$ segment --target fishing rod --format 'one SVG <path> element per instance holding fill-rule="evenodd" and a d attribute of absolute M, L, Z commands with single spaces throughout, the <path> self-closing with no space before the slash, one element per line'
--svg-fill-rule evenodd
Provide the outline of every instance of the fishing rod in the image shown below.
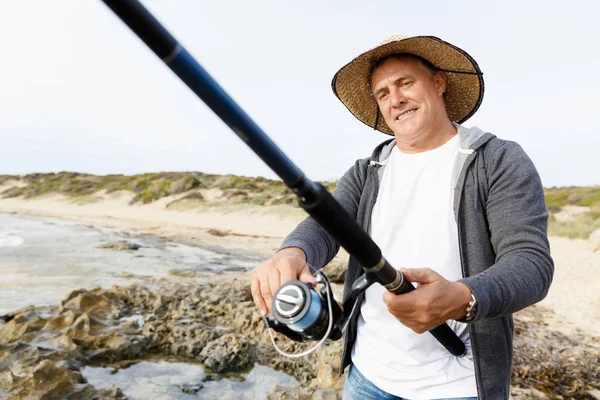
<path fill-rule="evenodd" d="M 138 0 L 102 0 L 185 84 L 267 164 L 298 197 L 299 205 L 311 216 L 344 248 L 360 263 L 365 273 L 353 284 L 350 296 L 341 306 L 332 298 L 330 285 L 322 272 L 317 273 L 317 282 L 323 284 L 317 293 L 311 285 L 296 281 L 285 283 L 274 296 L 273 305 L 274 320 L 267 320 L 269 326 L 296 341 L 315 341 L 323 333 L 325 339 L 336 340 L 340 338 L 358 296 L 374 283 L 379 283 L 395 294 L 408 293 L 416 288 L 383 257 L 380 249 L 371 238 L 321 184 L 311 181 L 302 172 L 202 67 Z M 452 355 L 459 356 L 465 354 L 465 345 L 446 323 L 429 331 Z"/>

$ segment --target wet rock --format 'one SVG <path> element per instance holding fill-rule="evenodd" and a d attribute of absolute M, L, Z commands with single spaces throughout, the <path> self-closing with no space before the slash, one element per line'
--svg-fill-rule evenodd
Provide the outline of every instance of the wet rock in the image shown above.
<path fill-rule="evenodd" d="M 203 348 L 199 355 L 199 358 L 205 366 L 218 373 L 241 371 L 253 366 L 254 360 L 252 346 L 249 340 L 244 336 L 236 334 L 226 334 L 210 342 Z"/>
<path fill-rule="evenodd" d="M 108 249 L 112 250 L 121 251 L 133 250 L 134 251 L 140 249 L 142 246 L 139 245 L 134 243 L 130 243 L 126 241 L 118 241 L 116 242 L 112 242 L 104 244 L 98 246 L 98 248 L 104 249 Z"/>
<path fill-rule="evenodd" d="M 201 384 L 187 384 L 185 385 L 181 385 L 180 388 L 183 393 L 188 394 L 195 394 L 199 392 L 204 386 Z"/>
<path fill-rule="evenodd" d="M 71 370 L 49 360 L 44 360 L 33 367 L 22 368 L 17 366 L 14 371 L 9 371 L 0 373 L 0 387 L 8 389 L 13 397 L 18 398 L 31 398 L 48 400 L 53 399 L 108 399 L 121 400 L 126 398 L 119 389 L 113 388 L 106 390 L 98 390 L 88 384 L 79 372 Z"/>
<path fill-rule="evenodd" d="M 216 381 L 220 381 L 222 378 L 222 376 L 221 375 L 208 373 L 209 374 L 206 374 L 201 378 L 202 382 Z"/>

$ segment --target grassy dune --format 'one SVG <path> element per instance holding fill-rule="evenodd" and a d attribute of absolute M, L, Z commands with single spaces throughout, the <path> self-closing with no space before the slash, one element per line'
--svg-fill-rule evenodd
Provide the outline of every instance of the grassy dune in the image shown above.
<path fill-rule="evenodd" d="M 571 238 L 578 238 L 585 239 L 589 238 L 590 234 L 600 228 L 600 186 L 593 186 L 589 187 L 565 187 L 545 189 L 546 202 L 550 214 L 549 225 L 549 234 L 556 236 L 565 236 Z"/>
<path fill-rule="evenodd" d="M 230 175 L 215 175 L 198 172 L 166 172 L 141 174 L 129 176 L 121 175 L 112 175 L 100 176 L 70 172 L 58 173 L 38 173 L 20 176 L 0 175 L 0 187 L 16 181 L 20 184 L 0 192 L 0 197 L 30 199 L 50 194 L 59 194 L 72 198 L 76 204 L 85 204 L 100 200 L 99 192 L 103 192 L 108 194 L 120 191 L 129 191 L 135 194 L 130 203 L 149 203 L 167 196 L 182 195 L 168 205 L 169 208 L 180 209 L 188 208 L 205 201 L 199 189 L 219 189 L 219 202 L 233 204 L 250 204 L 262 206 L 283 205 L 296 206 L 296 196 L 280 180 L 271 180 L 260 177 L 249 177 Z M 545 189 L 546 202 L 550 213 L 549 230 L 551 235 L 586 239 L 593 232 L 600 229 L 600 185 L 591 187 L 556 187 Z M 330 191 L 335 188 L 336 182 L 322 182 Z"/>

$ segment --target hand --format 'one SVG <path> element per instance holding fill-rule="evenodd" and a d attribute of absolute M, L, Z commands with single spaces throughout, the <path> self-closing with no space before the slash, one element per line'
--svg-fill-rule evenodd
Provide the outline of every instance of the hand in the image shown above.
<path fill-rule="evenodd" d="M 428 268 L 420 268 L 416 269 L 401 269 L 405 280 L 418 283 L 417 289 L 405 294 L 396 294 L 386 291 L 383 296 L 383 300 L 391 314 L 400 322 L 417 333 L 423 333 L 432 329 L 451 319 L 460 319 L 466 317 L 466 309 L 471 299 L 471 291 L 466 285 L 460 282 L 448 281 L 436 272 Z"/>
<path fill-rule="evenodd" d="M 251 291 L 253 299 L 257 307 L 263 316 L 267 315 L 271 310 L 273 296 L 284 283 L 295 280 L 317 284 L 315 279 L 306 263 L 306 256 L 303 250 L 293 247 L 284 249 L 278 252 L 272 257 L 261 264 L 252 271 L 251 286 Z"/>

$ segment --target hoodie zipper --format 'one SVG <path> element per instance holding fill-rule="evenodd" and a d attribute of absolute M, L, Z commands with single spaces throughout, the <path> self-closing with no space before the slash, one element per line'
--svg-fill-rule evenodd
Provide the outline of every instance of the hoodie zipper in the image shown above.
<path fill-rule="evenodd" d="M 459 253 L 463 278 L 465 278 L 465 266 L 463 258 L 463 245 L 460 218 L 458 218 L 460 214 L 460 207 L 467 175 L 469 169 L 475 159 L 478 152 L 474 151 L 471 158 L 468 162 L 464 169 L 464 175 L 460 184 L 458 202 L 457 216 L 457 222 L 459 245 Z M 474 337 L 471 324 L 468 324 L 468 328 L 470 336 L 473 359 L 475 369 L 476 389 L 478 394 L 476 398 L 481 399 L 481 394 L 479 377 L 480 373 L 480 368 L 476 354 L 475 338 Z"/>

